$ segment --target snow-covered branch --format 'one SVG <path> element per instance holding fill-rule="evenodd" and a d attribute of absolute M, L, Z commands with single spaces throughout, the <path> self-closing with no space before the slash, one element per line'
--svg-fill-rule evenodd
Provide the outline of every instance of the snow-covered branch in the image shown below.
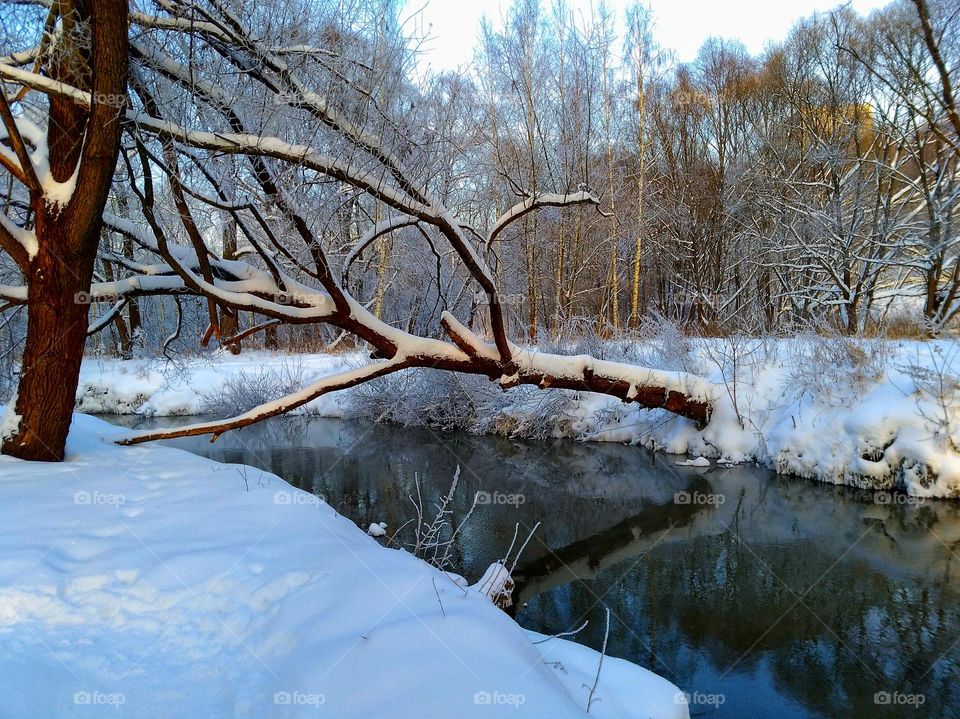
<path fill-rule="evenodd" d="M 499 236 L 509 225 L 536 210 L 548 207 L 559 207 L 588 204 L 600 207 L 600 200 L 590 192 L 584 190 L 576 193 L 568 194 L 545 193 L 532 196 L 516 204 L 495 221 L 487 239 L 486 245 L 488 250 Z"/>

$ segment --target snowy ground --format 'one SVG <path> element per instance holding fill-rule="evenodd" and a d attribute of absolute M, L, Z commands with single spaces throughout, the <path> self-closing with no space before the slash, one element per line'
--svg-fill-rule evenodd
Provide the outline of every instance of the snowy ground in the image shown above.
<path fill-rule="evenodd" d="M 159 445 L 121 448 L 111 442 L 124 432 L 94 418 L 76 415 L 70 436 L 66 463 L 28 463 L 0 456 L 0 717 L 317 717 L 582 717 L 600 656 L 590 649 L 557 638 L 538 644 L 479 592 L 462 590 L 444 575 L 406 553 L 384 548 L 317 498 L 250 467 L 219 464 Z M 688 710 L 674 685 L 630 663 L 605 658 L 590 717 L 684 718 Z"/>
<path fill-rule="evenodd" d="M 917 496 L 960 497 L 960 345 L 955 341 L 852 341 L 835 338 L 699 340 L 667 335 L 642 344 L 613 343 L 590 350 L 606 358 L 701 374 L 715 382 L 716 408 L 708 428 L 699 432 L 690 422 L 659 411 L 648 411 L 599 395 L 519 388 L 503 393 L 483 378 L 453 378 L 417 371 L 378 381 L 362 403 L 351 403 L 349 393 L 321 397 L 307 408 L 323 416 L 354 414 L 358 405 L 368 408 L 367 415 L 405 422 L 434 421 L 440 414 L 453 426 L 473 431 L 511 432 L 521 436 L 567 436 L 585 440 L 637 443 L 670 452 L 726 462 L 758 462 L 782 473 L 879 490 L 898 489 Z M 281 372 L 290 367 L 305 382 L 366 360 L 362 355 L 275 355 L 259 352 L 238 357 L 214 355 L 175 368 L 158 361 L 89 360 L 84 363 L 77 405 L 82 411 L 151 414 L 195 414 L 205 411 L 202 393 L 215 393 L 232 379 Z"/>

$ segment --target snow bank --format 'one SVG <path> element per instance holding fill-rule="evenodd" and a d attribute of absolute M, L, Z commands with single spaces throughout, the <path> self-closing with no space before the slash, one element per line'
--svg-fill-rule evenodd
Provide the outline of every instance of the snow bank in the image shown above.
<path fill-rule="evenodd" d="M 643 669 L 639 675 L 636 665 L 621 659 L 605 655 L 590 711 L 590 716 L 629 716 L 653 719 L 664 714 L 648 714 L 646 708 L 650 704 L 660 707 L 677 707 L 682 712 L 688 712 L 688 696 L 653 673 Z M 548 666 L 553 668 L 571 696 L 575 697 L 580 705 L 586 706 L 592 688 L 597 677 L 598 653 L 590 648 L 565 640 L 547 636 L 528 630 L 528 634 Z M 613 687 L 617 687 L 617 691 L 609 691 Z"/>
<path fill-rule="evenodd" d="M 206 396 L 214 395 L 232 381 L 241 381 L 265 372 L 281 373 L 295 365 L 302 372 L 305 383 L 357 366 L 366 358 L 362 353 L 334 355 L 316 354 L 291 355 L 256 350 L 236 356 L 222 351 L 174 363 L 161 359 L 136 359 L 130 360 L 86 358 L 82 364 L 77 394 L 77 409 L 82 412 L 96 414 L 135 414 L 152 416 L 198 415 L 207 412 Z M 318 398 L 301 410 L 317 413 L 323 416 L 340 416 L 341 411 L 337 396 L 331 395 Z"/>
<path fill-rule="evenodd" d="M 164 446 L 121 448 L 111 442 L 124 432 L 92 417 L 75 416 L 65 463 L 28 463 L 0 456 L 0 676 L 4 677 L 0 716 L 33 717 L 364 717 L 584 717 L 586 676 L 593 676 L 599 654 L 559 639 L 534 646 L 521 629 L 479 592 L 465 592 L 442 573 L 406 553 L 384 548 L 323 502 L 269 474 L 242 465 L 222 465 Z M 688 716 L 673 684 L 633 665 L 606 658 L 590 716 L 680 718 Z"/>
<path fill-rule="evenodd" d="M 671 417 L 662 411 L 642 411 L 597 396 L 577 398 L 573 432 L 585 440 L 630 442 L 669 452 L 712 458 L 724 463 L 757 462 L 780 473 L 873 490 L 895 490 L 918 496 L 960 498 L 960 344 L 952 341 L 922 342 L 810 338 L 805 340 L 733 340 L 701 340 L 691 346 L 690 367 L 724 388 L 709 425 L 699 432 L 690 422 Z"/>
<path fill-rule="evenodd" d="M 660 375 L 686 372 L 706 377 L 719 397 L 709 426 L 699 432 L 692 423 L 661 410 L 649 411 L 603 395 L 522 387 L 503 392 L 483 377 L 450 378 L 436 371 L 412 370 L 350 391 L 318 398 L 305 409 L 326 417 L 361 413 L 369 417 L 526 437 L 550 436 L 638 444 L 662 451 L 718 460 L 724 463 L 757 462 L 785 474 L 876 490 L 900 490 L 916 496 L 960 498 L 960 342 L 864 341 L 811 337 L 804 339 L 673 339 L 662 344 L 613 342 L 595 349 L 615 355 L 614 359 L 657 368 Z M 259 352 L 239 356 L 217 355 L 173 372 L 158 362 L 85 360 L 77 400 L 81 411 L 150 414 L 195 414 L 204 412 L 203 396 L 244 373 L 299 363 L 307 381 L 363 363 L 364 355 L 282 355 Z"/>

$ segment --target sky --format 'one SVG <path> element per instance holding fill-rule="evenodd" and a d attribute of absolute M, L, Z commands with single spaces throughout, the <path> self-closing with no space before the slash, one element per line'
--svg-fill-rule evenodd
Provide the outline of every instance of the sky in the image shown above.
<path fill-rule="evenodd" d="M 830 10 L 841 0 L 646 0 L 653 12 L 655 38 L 661 46 L 674 50 L 680 63 L 693 60 L 704 40 L 711 36 L 741 40 L 752 54 L 760 53 L 768 42 L 782 40 L 797 20 L 816 11 Z M 510 5 L 510 0 L 407 0 L 403 15 L 409 16 L 422 8 L 420 19 L 432 38 L 424 45 L 420 63 L 437 71 L 452 69 L 469 62 L 477 42 L 481 19 L 486 15 L 497 27 L 499 19 Z M 863 14 L 887 4 L 890 0 L 852 0 L 851 7 Z M 608 4 L 621 19 L 630 0 L 608 0 Z M 574 9 L 589 12 L 590 0 L 568 0 Z"/>

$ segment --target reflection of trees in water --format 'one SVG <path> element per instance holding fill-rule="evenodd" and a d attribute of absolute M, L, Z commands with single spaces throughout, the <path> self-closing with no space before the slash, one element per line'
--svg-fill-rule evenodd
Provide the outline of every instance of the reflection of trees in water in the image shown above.
<path fill-rule="evenodd" d="M 634 556 L 585 580 L 589 590 L 577 581 L 537 597 L 519 614 L 521 622 L 559 630 L 579 623 L 584 612 L 593 621 L 578 639 L 598 648 L 603 642 L 601 607 L 590 608 L 600 596 L 620 619 L 610 653 L 634 659 L 687 687 L 699 663 L 690 647 L 705 655 L 720 673 L 736 663 L 736 672 L 750 673 L 767 661 L 779 690 L 829 715 L 842 702 L 856 716 L 902 716 L 903 706 L 885 711 L 873 703 L 877 691 L 921 692 L 927 696 L 923 716 L 955 716 L 960 671 L 954 654 L 950 654 L 960 620 L 960 604 L 947 576 L 935 574 L 925 577 L 921 584 L 893 581 L 861 560 L 838 561 L 844 546 L 822 546 L 810 540 L 799 545 L 763 544 L 738 539 L 734 529 L 715 535 L 693 536 L 679 542 L 646 543 L 650 554 Z M 927 671 L 947 651 L 949 655 L 932 671 Z M 567 561 L 577 561 L 566 551 Z"/>

